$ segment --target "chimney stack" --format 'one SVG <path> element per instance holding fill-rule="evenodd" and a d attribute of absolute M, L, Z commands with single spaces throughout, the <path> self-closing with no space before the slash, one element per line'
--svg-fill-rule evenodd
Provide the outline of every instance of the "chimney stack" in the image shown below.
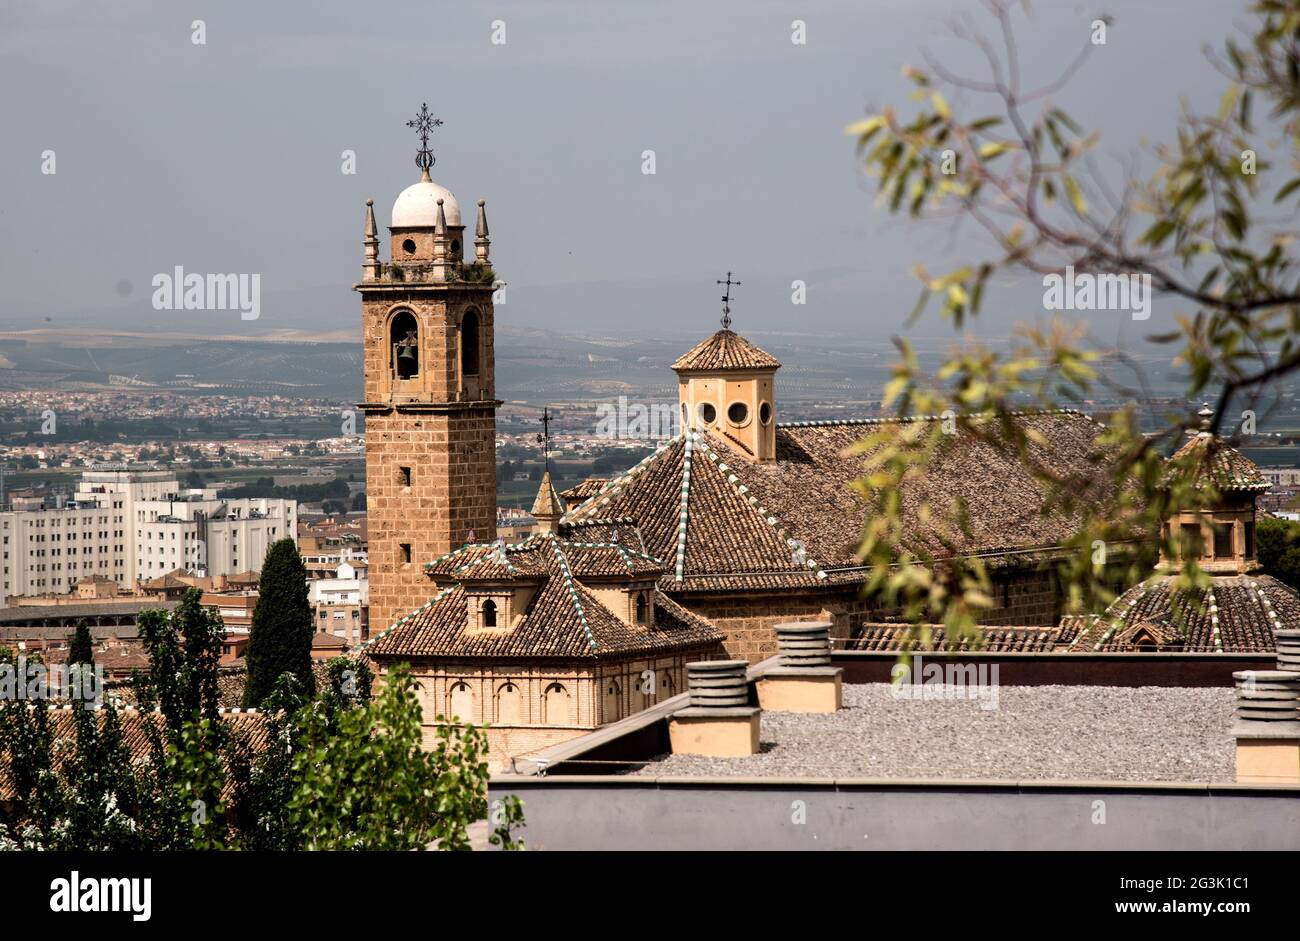
<path fill-rule="evenodd" d="M 1234 673 L 1237 698 L 1233 733 L 1236 740 L 1236 779 L 1238 783 L 1300 785 L 1300 672 L 1278 670 L 1274 671 L 1243 671 Z"/>
<path fill-rule="evenodd" d="M 716 757 L 738 757 L 756 754 L 759 748 L 760 709 L 749 705 L 748 663 L 743 660 L 699 661 L 686 664 L 690 706 L 671 715 L 669 726 L 671 748 L 674 754 L 692 754 Z"/>
<path fill-rule="evenodd" d="M 760 707 L 766 710 L 821 713 L 832 713 L 842 708 L 842 669 L 831 666 L 830 622 L 796 622 L 776 625 L 780 664 L 764 673 L 757 683 Z"/>

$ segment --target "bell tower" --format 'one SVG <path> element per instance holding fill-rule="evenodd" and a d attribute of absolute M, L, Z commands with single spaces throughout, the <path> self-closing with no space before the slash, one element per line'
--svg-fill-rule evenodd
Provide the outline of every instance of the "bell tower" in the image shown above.
<path fill-rule="evenodd" d="M 371 630 L 380 632 L 428 600 L 431 590 L 422 565 L 468 541 L 490 542 L 496 535 L 495 429 L 494 330 L 493 294 L 495 275 L 490 263 L 484 200 L 478 202 L 474 261 L 465 263 L 461 210 L 452 192 L 432 181 L 429 171 L 435 161 L 428 147 L 428 132 L 443 122 L 430 116 L 425 105 L 412 123 L 422 138 L 416 162 L 421 178 L 398 195 L 389 221 L 391 261 L 382 263 L 372 200 L 366 202 L 362 281 L 353 287 L 361 294 L 364 350 L 364 400 L 359 406 L 366 416 L 367 493 Z"/>
<path fill-rule="evenodd" d="M 726 440 L 749 460 L 764 463 L 776 461 L 775 374 L 780 364 L 774 357 L 731 330 L 730 304 L 731 287 L 741 283 L 732 281 L 729 271 L 725 283 L 727 291 L 723 298 L 722 328 L 676 360 L 672 367 L 678 374 L 679 404 L 682 429 L 709 431 Z"/>

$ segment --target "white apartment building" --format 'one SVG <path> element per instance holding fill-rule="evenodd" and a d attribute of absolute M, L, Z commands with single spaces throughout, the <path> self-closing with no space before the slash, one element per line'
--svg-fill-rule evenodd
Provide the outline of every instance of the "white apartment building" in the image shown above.
<path fill-rule="evenodd" d="M 274 499 L 218 500 L 213 490 L 183 491 L 172 471 L 92 470 L 84 472 L 74 499 L 63 508 L 18 510 L 0 513 L 0 535 L 3 539 L 3 596 L 69 592 L 84 576 L 109 576 L 129 592 L 140 579 L 153 578 L 182 567 L 198 575 L 228 575 L 259 568 L 271 541 L 296 533 L 297 509 L 295 501 Z"/>
<path fill-rule="evenodd" d="M 342 637 L 352 644 L 361 642 L 365 637 L 368 627 L 365 616 L 368 603 L 368 584 L 367 569 L 344 562 L 337 566 L 335 577 L 313 579 L 308 582 L 309 600 L 315 613 L 317 631 L 330 633 Z"/>
<path fill-rule="evenodd" d="M 295 535 L 297 523 L 296 501 L 270 498 L 217 499 L 213 490 L 184 492 L 168 499 L 143 501 L 134 508 L 137 578 L 154 578 L 180 568 L 205 576 L 226 575 L 260 569 L 267 550 L 275 540 Z"/>

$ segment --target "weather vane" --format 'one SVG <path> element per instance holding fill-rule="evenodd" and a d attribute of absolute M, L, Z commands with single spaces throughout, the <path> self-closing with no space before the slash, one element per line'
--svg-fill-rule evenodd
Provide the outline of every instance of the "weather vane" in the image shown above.
<path fill-rule="evenodd" d="M 729 271 L 725 282 L 721 280 L 715 282 L 720 285 L 726 284 L 726 293 L 722 296 L 723 306 L 723 314 L 721 322 L 724 329 L 729 329 L 731 324 L 730 310 L 729 306 L 730 298 L 730 288 L 733 286 L 739 286 L 742 282 L 730 280 L 732 273 Z"/>
<path fill-rule="evenodd" d="M 421 170 L 427 171 L 437 161 L 428 146 L 429 136 L 433 128 L 443 125 L 442 119 L 431 116 L 428 111 L 427 103 L 422 103 L 422 107 L 415 119 L 407 122 L 407 126 L 416 129 L 421 142 L 421 148 L 417 151 L 416 164 Z"/>
<path fill-rule="evenodd" d="M 538 420 L 543 424 L 543 432 L 536 435 L 536 440 L 543 445 L 544 465 L 544 469 L 549 469 L 549 424 L 551 420 L 548 409 L 544 408 L 542 417 Z"/>

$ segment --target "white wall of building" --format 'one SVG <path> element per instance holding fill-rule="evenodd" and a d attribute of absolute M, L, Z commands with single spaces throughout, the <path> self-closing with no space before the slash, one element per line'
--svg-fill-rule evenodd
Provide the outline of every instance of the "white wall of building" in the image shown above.
<path fill-rule="evenodd" d="M 112 578 L 128 591 L 140 580 L 154 578 L 180 568 L 202 575 L 229 575 L 261 568 L 266 551 L 275 540 L 296 535 L 297 507 L 295 501 L 264 498 L 217 500 L 214 491 L 182 491 L 174 474 L 164 471 L 86 471 L 78 486 L 74 504 L 60 509 L 0 512 L 0 536 L 3 540 L 3 597 L 48 593 L 67 593 L 82 579 L 93 574 Z"/>

